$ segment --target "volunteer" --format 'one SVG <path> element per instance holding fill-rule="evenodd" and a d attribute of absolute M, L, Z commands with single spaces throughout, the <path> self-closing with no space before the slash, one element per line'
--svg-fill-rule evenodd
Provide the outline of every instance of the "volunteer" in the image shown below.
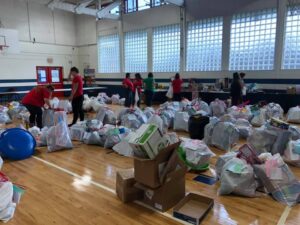
<path fill-rule="evenodd" d="M 233 80 L 231 84 L 230 92 L 231 96 L 231 101 L 232 106 L 237 106 L 241 104 L 242 104 L 242 86 L 240 80 L 240 76 L 236 71 L 233 75 Z"/>
<path fill-rule="evenodd" d="M 43 112 L 42 107 L 46 104 L 51 109 L 50 100 L 52 96 L 52 92 L 54 91 L 54 87 L 50 85 L 47 86 L 38 86 L 34 88 L 28 93 L 26 94 L 22 100 L 22 104 L 27 108 L 30 114 L 29 121 L 30 128 L 31 127 L 36 126 L 40 128 L 44 127 L 43 126 L 42 121 L 42 116 Z"/>
<path fill-rule="evenodd" d="M 126 73 L 125 78 L 122 83 L 122 84 L 125 89 L 125 107 L 133 107 L 134 99 L 134 86 L 131 80 L 130 79 L 130 73 Z"/>
<path fill-rule="evenodd" d="M 181 101 L 181 92 L 183 81 L 180 77 L 180 74 L 178 73 L 176 73 L 175 78 L 172 82 L 173 92 L 173 101 Z"/>
<path fill-rule="evenodd" d="M 137 97 L 138 97 L 139 101 L 138 99 L 137 106 L 140 107 L 141 98 L 141 94 L 142 90 L 143 80 L 140 74 L 141 73 L 136 73 L 135 76 L 135 80 L 133 81 L 134 89 L 134 97 L 135 95 L 134 102 Z M 136 96 L 137 95 L 139 96 Z"/>
<path fill-rule="evenodd" d="M 153 73 L 149 72 L 151 73 L 148 73 L 148 77 L 147 78 L 143 80 L 144 88 L 145 100 L 146 106 L 151 107 L 152 105 L 153 98 L 155 89 L 155 81 L 153 77 Z"/>
<path fill-rule="evenodd" d="M 70 70 L 69 76 L 69 80 L 73 79 L 72 80 L 72 88 L 71 92 L 70 99 L 72 103 L 73 119 L 72 123 L 68 125 L 70 126 L 69 127 L 77 123 L 78 117 L 80 118 L 80 121 L 84 121 L 83 100 L 84 102 L 83 91 L 83 80 L 80 74 L 79 75 L 79 71 L 76 67 L 72 67 Z"/>

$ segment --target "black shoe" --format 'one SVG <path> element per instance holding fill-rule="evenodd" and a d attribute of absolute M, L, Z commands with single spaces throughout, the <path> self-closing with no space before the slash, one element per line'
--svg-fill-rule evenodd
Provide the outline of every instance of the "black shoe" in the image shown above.
<path fill-rule="evenodd" d="M 69 124 L 68 127 L 71 127 L 75 124 L 71 123 L 73 124 Z"/>

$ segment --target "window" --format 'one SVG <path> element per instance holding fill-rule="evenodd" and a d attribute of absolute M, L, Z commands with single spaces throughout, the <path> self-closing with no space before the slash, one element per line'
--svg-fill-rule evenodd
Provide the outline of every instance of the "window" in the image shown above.
<path fill-rule="evenodd" d="M 286 24 L 285 31 L 285 37 L 283 55 L 283 63 L 282 68 L 285 69 L 300 69 L 300 13 L 299 15 L 300 6 L 294 6 L 296 7 L 288 8 Z"/>
<path fill-rule="evenodd" d="M 135 0 L 125 0 L 126 13 L 135 12 L 137 9 L 137 1 Z"/>
<path fill-rule="evenodd" d="M 147 72 L 147 48 L 148 50 L 147 43 L 147 32 L 144 30 L 139 30 L 141 31 L 137 31 L 125 33 L 124 43 L 125 53 L 125 71 L 128 72 Z"/>
<path fill-rule="evenodd" d="M 177 23 L 176 25 L 169 25 L 165 26 L 157 27 L 153 29 L 153 72 L 178 72 L 180 68 L 180 27 Z"/>
<path fill-rule="evenodd" d="M 198 21 L 189 22 L 187 28 L 187 54 L 186 58 L 187 60 L 186 71 L 220 71 L 222 62 L 222 40 L 223 18 L 212 18 L 214 19 L 209 19 Z"/>
<path fill-rule="evenodd" d="M 230 59 L 230 70 L 272 70 L 274 66 L 275 45 L 276 27 L 277 14 L 275 9 L 268 10 L 264 10 L 256 12 L 234 15 L 232 20 L 231 27 Z"/>
<path fill-rule="evenodd" d="M 138 10 L 141 11 L 139 10 L 144 10 L 150 8 L 151 2 L 150 1 L 152 0 L 138 0 Z"/>
<path fill-rule="evenodd" d="M 101 36 L 99 39 L 98 49 L 99 55 L 99 72 L 102 73 L 119 73 L 120 71 L 120 56 L 119 41 L 119 37 L 116 33 L 115 35 Z"/>
<path fill-rule="evenodd" d="M 120 15 L 120 6 L 118 6 L 114 8 L 110 11 L 110 14 L 119 15 Z"/>

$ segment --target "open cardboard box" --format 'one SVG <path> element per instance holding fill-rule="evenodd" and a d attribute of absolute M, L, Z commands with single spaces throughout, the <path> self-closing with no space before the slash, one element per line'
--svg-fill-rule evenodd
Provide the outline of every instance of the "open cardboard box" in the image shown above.
<path fill-rule="evenodd" d="M 184 198 L 185 194 L 185 179 L 186 167 L 178 166 L 175 170 L 167 174 L 165 183 L 158 188 L 154 189 L 147 187 L 139 183 L 134 186 L 144 191 L 144 197 L 142 201 L 145 204 L 164 212 L 175 206 L 180 200 Z"/>
<path fill-rule="evenodd" d="M 153 159 L 134 158 L 134 176 L 136 181 L 148 187 L 153 188 L 157 188 L 162 185 L 164 181 L 167 174 L 173 170 L 180 164 L 183 168 L 182 162 L 177 155 L 176 150 L 180 144 L 180 141 L 167 147 L 161 150 L 157 156 Z"/>
<path fill-rule="evenodd" d="M 187 222 L 195 225 L 199 225 L 204 218 L 208 213 L 211 208 L 212 208 L 214 204 L 214 200 L 210 198 L 196 194 L 192 193 L 189 193 L 186 197 L 181 200 L 174 208 L 173 211 L 173 215 L 174 217 Z"/>

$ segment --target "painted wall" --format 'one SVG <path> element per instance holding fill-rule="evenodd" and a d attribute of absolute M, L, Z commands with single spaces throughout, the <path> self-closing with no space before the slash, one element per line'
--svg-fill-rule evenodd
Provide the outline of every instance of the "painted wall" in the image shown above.
<path fill-rule="evenodd" d="M 0 19 L 5 28 L 18 30 L 20 43 L 20 54 L 9 54 L 11 53 L 0 54 L 0 89 L 5 91 L 5 87 L 21 86 L 19 89 L 27 89 L 31 86 L 36 85 L 36 66 L 63 66 L 65 78 L 71 66 L 78 64 L 78 54 L 76 34 L 76 22 L 74 14 L 57 10 L 52 11 L 45 5 L 45 1 L 39 1 L 29 0 L 29 2 L 22 0 L 1 0 L 0 5 Z M 54 63 L 47 63 L 47 58 L 52 58 Z M 33 43 L 34 38 L 36 42 Z"/>
<path fill-rule="evenodd" d="M 278 14 L 284 15 L 286 11 L 283 11 L 285 1 L 269 0 L 226 0 L 226 4 L 221 0 L 186 0 L 186 22 L 190 21 L 217 16 L 223 16 L 225 20 L 229 21 L 224 27 L 224 33 L 230 34 L 230 19 L 233 14 L 240 12 L 245 12 L 268 8 L 277 7 L 278 1 L 280 4 Z M 148 29 L 151 33 L 151 28 L 157 26 L 171 24 L 180 23 L 180 11 L 178 7 L 171 5 L 160 7 L 124 15 L 123 22 L 101 20 L 97 22 L 97 35 L 104 35 L 118 33 L 122 36 L 123 32 L 139 29 Z M 279 39 L 277 42 L 277 51 L 275 59 L 277 67 L 271 71 L 246 71 L 248 82 L 258 82 L 260 87 L 268 89 L 284 89 L 288 86 L 295 83 L 300 83 L 299 71 L 291 71 L 281 70 L 279 64 L 281 57 L 282 46 Z M 226 68 L 221 71 L 217 72 L 190 72 L 180 71 L 184 78 L 198 78 L 200 82 L 208 83 L 213 82 L 215 78 L 231 77 L 232 71 L 228 71 Z M 79 48 L 79 54 L 84 53 L 84 60 L 85 64 L 97 69 L 98 51 L 95 43 L 91 46 L 83 46 Z M 106 85 L 120 85 L 124 72 L 116 74 L 96 74 L 100 83 Z M 168 73 L 155 73 L 155 77 L 162 82 L 168 82 L 168 78 L 174 74 Z M 228 43 L 225 47 L 227 54 L 222 55 L 225 62 L 224 69 L 229 59 L 228 52 L 230 40 L 228 35 L 222 40 Z M 280 22 L 277 30 L 279 38 L 283 38 L 284 23 Z M 87 34 L 79 31 L 76 34 L 83 40 Z M 77 19 L 77 22 L 85 23 L 86 21 Z M 79 59 L 81 66 L 84 64 Z M 81 24 L 81 26 L 91 26 L 87 25 Z M 141 74 L 145 77 L 147 74 Z M 83 16 L 76 16 L 80 18 Z"/>

